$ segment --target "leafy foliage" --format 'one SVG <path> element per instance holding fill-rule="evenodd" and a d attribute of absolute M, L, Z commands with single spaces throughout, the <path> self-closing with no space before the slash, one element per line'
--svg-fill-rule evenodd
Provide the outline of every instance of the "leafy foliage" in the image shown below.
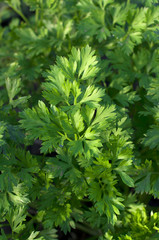
<path fill-rule="evenodd" d="M 47 84 L 43 83 L 44 89 L 44 96 L 51 104 L 49 109 L 41 100 L 37 108 L 28 109 L 21 114 L 21 125 L 27 130 L 29 139 L 38 138 L 42 141 L 41 153 L 52 152 L 56 147 L 60 160 L 63 155 L 70 156 L 65 159 L 65 164 L 62 169 L 62 180 L 70 182 L 71 191 L 75 194 L 75 198 L 87 197 L 94 202 L 97 211 L 101 214 L 106 214 L 108 221 L 114 224 L 116 220 L 116 215 L 124 207 L 121 202 L 120 194 L 115 187 L 117 175 L 113 173 L 113 169 L 120 175 L 124 183 L 129 186 L 133 186 L 133 180 L 124 172 L 131 167 L 131 147 L 129 151 L 126 142 L 129 138 L 116 123 L 117 118 L 114 105 L 105 107 L 99 104 L 104 94 L 104 89 L 96 87 L 92 84 L 82 88 L 83 75 L 85 80 L 89 80 L 91 71 L 92 77 L 96 72 L 96 67 L 92 68 L 92 63 L 95 58 L 87 45 L 82 51 L 73 49 L 70 56 L 69 60 L 62 58 L 58 58 L 57 63 L 46 75 L 48 79 Z M 79 77 L 83 71 L 82 77 L 77 79 L 73 73 L 76 69 L 74 66 L 78 66 L 75 61 L 71 62 L 76 52 L 78 55 L 78 60 L 81 65 L 87 60 L 87 74 L 81 67 L 77 67 Z M 55 220 L 55 225 L 60 225 L 61 220 L 58 220 L 61 211 L 63 221 L 70 217 L 69 213 L 63 212 L 58 207 L 58 216 L 53 214 L 54 221 L 51 216 L 51 227 Z M 118 154 L 115 148 L 111 146 L 113 142 L 117 144 L 116 148 L 121 145 Z M 61 168 L 61 163 L 55 159 L 57 166 Z M 123 138 L 122 142 L 118 143 L 120 136 Z M 121 172 L 120 167 L 121 162 L 124 173 Z M 104 149 L 104 143 L 107 150 L 105 153 Z M 113 163 L 109 164 L 111 157 Z M 69 206 L 66 201 L 64 206 Z M 65 63 L 69 68 L 65 69 Z M 64 146 L 58 152 L 61 145 Z M 123 156 L 119 157 L 121 151 Z M 108 194 L 111 188 L 110 197 Z M 127 150 L 122 149 L 122 145 Z M 118 159 L 122 159 L 119 164 Z M 63 97 L 60 99 L 61 93 Z M 101 180 L 101 184 L 97 183 Z M 59 98 L 54 97 L 59 95 Z M 105 157 L 105 164 L 103 161 Z M 48 213 L 47 219 L 50 214 Z"/>
<path fill-rule="evenodd" d="M 92 239 L 106 240 L 159 239 L 159 221 L 158 208 L 149 204 L 159 198 L 158 154 L 159 150 L 159 67 L 158 49 L 159 39 L 159 5 L 157 0 L 140 1 L 136 0 L 127 1 L 119 0 L 39 0 L 6 0 L 0 2 L 0 126 L 0 212 L 1 220 L 0 224 L 1 232 L 0 239 L 33 240 L 42 240 L 61 239 L 60 235 L 77 228 L 92 236 Z"/>

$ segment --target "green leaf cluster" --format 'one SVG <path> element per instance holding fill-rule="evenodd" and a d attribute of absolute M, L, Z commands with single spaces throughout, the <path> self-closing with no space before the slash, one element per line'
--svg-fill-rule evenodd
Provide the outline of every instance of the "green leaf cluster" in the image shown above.
<path fill-rule="evenodd" d="M 159 239 L 159 223 L 158 206 L 154 206 L 159 198 L 159 165 L 158 161 L 159 149 L 159 50 L 159 4 L 157 0 L 97 0 L 6 0 L 0 2 L 0 154 L 0 239 L 23 240 L 60 240 L 68 232 L 79 230 L 83 232 L 83 236 L 90 239 L 109 240 L 144 240 Z"/>

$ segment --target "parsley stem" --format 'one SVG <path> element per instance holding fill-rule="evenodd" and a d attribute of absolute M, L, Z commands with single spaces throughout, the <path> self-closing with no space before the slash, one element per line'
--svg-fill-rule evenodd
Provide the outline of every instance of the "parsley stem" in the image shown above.
<path fill-rule="evenodd" d="M 78 104 L 77 103 L 77 97 L 74 97 L 74 105 Z"/>
<path fill-rule="evenodd" d="M 90 226 L 85 226 L 79 223 L 76 223 L 76 228 L 83 231 L 84 232 L 90 234 L 88 235 L 96 236 L 100 236 L 101 234 L 98 230 L 94 230 L 89 227 Z"/>
<path fill-rule="evenodd" d="M 43 4 L 43 0 L 40 0 L 41 11 L 40 20 L 41 25 L 42 25 L 43 19 L 43 11 L 44 13 Z"/>
<path fill-rule="evenodd" d="M 18 10 L 18 9 L 11 5 L 8 5 L 24 20 L 25 23 L 26 21 L 26 24 L 30 25 L 29 21 L 28 20 L 22 12 L 23 11 Z"/>
<path fill-rule="evenodd" d="M 69 107 L 70 105 L 68 101 L 67 100 L 66 102 Z"/>
<path fill-rule="evenodd" d="M 71 139 L 67 137 L 66 139 L 71 142 L 72 140 Z"/>
<path fill-rule="evenodd" d="M 36 27 L 36 31 L 38 27 L 38 23 L 39 13 L 39 8 L 37 8 L 36 11 L 35 17 Z"/>

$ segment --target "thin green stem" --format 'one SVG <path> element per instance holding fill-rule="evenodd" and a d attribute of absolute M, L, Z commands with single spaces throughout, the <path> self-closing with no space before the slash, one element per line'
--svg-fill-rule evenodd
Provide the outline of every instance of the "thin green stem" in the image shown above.
<path fill-rule="evenodd" d="M 77 97 L 75 95 L 74 100 L 74 105 L 78 104 L 77 103 Z"/>
<path fill-rule="evenodd" d="M 66 102 L 68 106 L 70 106 L 69 102 L 67 101 L 69 100 L 64 101 Z"/>
<path fill-rule="evenodd" d="M 72 141 L 67 135 L 66 139 L 71 142 Z"/>
<path fill-rule="evenodd" d="M 84 232 L 90 234 L 88 235 L 96 236 L 100 236 L 101 234 L 98 230 L 94 230 L 89 227 L 90 226 L 85 226 L 79 223 L 76 223 L 76 228 L 83 231 Z"/>
<path fill-rule="evenodd" d="M 40 21 L 42 26 L 43 16 L 43 0 L 40 0 L 41 10 Z"/>
<path fill-rule="evenodd" d="M 89 189 L 89 185 L 85 176 L 83 174 L 83 176 L 88 187 Z"/>
<path fill-rule="evenodd" d="M 13 6 L 12 5 L 8 5 L 20 16 L 21 16 L 21 17 L 24 21 L 25 22 L 29 25 L 30 24 L 28 20 L 22 12 Z"/>
<path fill-rule="evenodd" d="M 38 25 L 39 15 L 39 8 L 36 9 L 35 17 L 36 27 L 36 31 L 38 29 Z"/>
<path fill-rule="evenodd" d="M 80 201 L 85 202 L 90 202 L 90 200 L 88 199 L 83 199 Z"/>

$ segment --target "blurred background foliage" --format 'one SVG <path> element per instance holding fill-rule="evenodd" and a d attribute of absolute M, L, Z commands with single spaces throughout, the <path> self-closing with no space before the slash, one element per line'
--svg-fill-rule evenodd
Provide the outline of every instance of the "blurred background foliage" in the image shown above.
<path fill-rule="evenodd" d="M 158 223 L 159 217 L 157 212 L 159 206 L 157 201 L 159 197 L 159 164 L 158 160 L 159 152 L 159 99 L 158 95 L 159 83 L 159 5 L 157 0 L 138 1 L 124 0 L 41 0 L 7 0 L 0 2 L 0 137 L 0 198 L 1 234 L 0 239 L 44 239 L 49 240 L 57 238 L 56 229 L 43 226 L 44 210 L 37 211 L 38 206 L 36 201 L 41 193 L 41 198 L 44 203 L 43 194 L 51 194 L 46 190 L 51 177 L 46 174 L 46 156 L 40 152 L 41 140 L 26 140 L 24 131 L 19 126 L 19 113 L 26 108 L 35 106 L 38 100 L 44 100 L 41 93 L 46 71 L 56 63 L 57 56 L 68 56 L 73 46 L 80 48 L 89 44 L 95 52 L 99 63 L 100 69 L 94 81 L 96 85 L 105 89 L 105 95 L 103 99 L 103 104 L 115 104 L 119 115 L 128 117 L 127 126 L 131 128 L 132 139 L 134 147 L 133 152 L 133 167 L 132 176 L 135 182 L 135 188 L 124 187 L 120 182 L 118 187 L 125 197 L 125 209 L 119 218 L 119 222 L 114 226 L 107 224 L 107 218 L 99 217 L 93 208 L 85 213 L 82 219 L 80 210 L 76 209 L 73 218 L 60 228 L 65 232 L 75 227 L 74 221 L 80 223 L 76 227 L 84 231 L 92 233 L 92 239 L 144 239 L 159 239 L 158 233 L 159 229 Z M 69 211 L 69 204 L 64 210 L 64 215 Z M 9 227 L 7 236 L 5 225 Z M 47 158 L 57 154 L 52 153 Z M 98 233 L 94 236 L 94 229 Z"/>

